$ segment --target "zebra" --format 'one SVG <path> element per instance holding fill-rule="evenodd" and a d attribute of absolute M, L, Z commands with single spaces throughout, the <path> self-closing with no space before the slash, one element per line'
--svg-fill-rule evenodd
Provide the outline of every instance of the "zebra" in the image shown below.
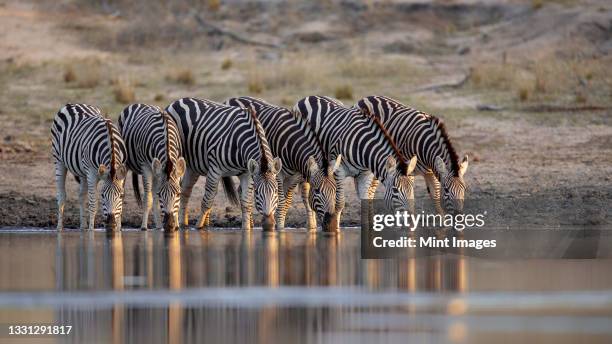
<path fill-rule="evenodd" d="M 278 183 L 276 177 L 282 167 L 281 159 L 273 158 L 263 129 L 253 110 L 224 105 L 212 101 L 194 98 L 183 98 L 173 102 L 166 109 L 177 125 L 181 137 L 183 152 L 187 165 L 181 188 L 182 193 L 179 211 L 179 218 L 185 226 L 189 223 L 187 206 L 194 185 L 200 175 L 206 175 L 205 193 L 202 202 L 202 213 L 197 223 L 197 228 L 202 229 L 210 224 L 210 216 L 212 201 L 217 191 L 219 180 L 222 179 L 225 191 L 230 201 L 235 204 L 240 203 L 242 214 L 242 228 L 249 231 L 252 227 L 253 192 L 255 196 L 255 207 L 263 216 L 262 226 L 264 230 L 273 230 L 275 223 L 274 214 L 278 204 Z M 240 180 L 240 202 L 233 186 L 231 176 L 238 176 Z"/>
<path fill-rule="evenodd" d="M 118 125 L 126 145 L 128 154 L 127 166 L 132 172 L 132 182 L 134 194 L 137 202 L 143 209 L 141 230 L 147 230 L 149 215 L 152 205 L 156 229 L 161 227 L 160 205 L 163 216 L 163 230 L 168 231 L 175 231 L 178 226 L 178 213 L 180 194 L 180 182 L 186 167 L 185 161 L 181 154 L 180 140 L 177 126 L 167 113 L 158 107 L 145 104 L 133 104 L 126 107 L 119 116 Z M 144 207 L 139 188 L 139 175 L 142 175 L 144 196 Z"/>
<path fill-rule="evenodd" d="M 344 206 L 344 193 L 343 180 L 347 177 L 354 177 L 356 191 L 360 199 L 371 199 L 375 196 L 371 185 L 374 178 L 382 181 L 385 186 L 384 198 L 387 207 L 391 209 L 413 211 L 414 205 L 414 178 L 411 174 L 416 164 L 416 156 L 407 161 L 398 149 L 384 128 L 376 118 L 365 116 L 360 109 L 344 107 L 342 103 L 332 98 L 321 96 L 309 96 L 298 101 L 294 107 L 294 111 L 300 114 L 309 121 L 311 127 L 317 134 L 327 154 L 331 156 L 342 154 L 342 166 L 335 173 L 337 191 L 336 206 L 338 222 Z"/>
<path fill-rule="evenodd" d="M 418 157 L 417 171 L 424 177 L 430 196 L 433 200 L 438 213 L 448 212 L 453 214 L 462 212 L 467 185 L 463 178 L 468 166 L 468 154 L 460 162 L 457 154 L 450 140 L 445 126 L 441 119 L 417 110 L 408 107 L 393 99 L 382 96 L 367 96 L 358 101 L 356 106 L 380 119 L 391 135 L 396 141 L 402 153 L 406 155 L 414 155 Z"/>
<path fill-rule="evenodd" d="M 98 202 L 98 182 L 103 182 L 100 193 L 102 200 L 102 212 L 107 231 L 116 231 L 121 230 L 121 221 L 124 193 L 124 183 L 127 170 L 125 165 L 126 161 L 126 148 L 119 132 L 111 120 L 104 118 L 99 108 L 84 104 L 67 104 L 57 112 L 51 128 L 52 142 L 52 154 L 55 161 L 55 175 L 57 190 L 57 230 L 62 232 L 64 221 L 64 206 L 66 197 L 65 182 L 67 171 L 71 172 L 80 185 L 79 199 L 80 211 L 80 228 L 93 231 Z M 88 220 L 85 210 L 86 195 L 88 208 Z"/>
<path fill-rule="evenodd" d="M 287 212 L 292 202 L 293 194 L 298 184 L 302 184 L 302 199 L 307 212 L 307 226 L 310 231 L 316 230 L 317 216 L 325 231 L 336 231 L 337 220 L 333 218 L 335 213 L 335 197 L 336 191 L 334 173 L 341 164 L 341 154 L 332 160 L 327 159 L 320 142 L 306 120 L 287 109 L 270 104 L 261 99 L 249 97 L 228 98 L 224 103 L 228 105 L 254 109 L 265 131 L 273 155 L 279 157 L 282 162 L 282 169 L 278 176 L 280 180 L 279 188 L 281 192 L 276 217 L 276 229 L 283 229 Z"/>

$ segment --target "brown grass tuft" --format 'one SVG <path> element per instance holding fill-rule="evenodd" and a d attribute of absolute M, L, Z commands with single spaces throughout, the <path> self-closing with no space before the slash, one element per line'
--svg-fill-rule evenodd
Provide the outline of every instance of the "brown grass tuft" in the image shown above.
<path fill-rule="evenodd" d="M 191 85 L 195 84 L 195 77 L 191 70 L 189 69 L 183 68 L 185 69 L 180 69 L 173 72 L 167 75 L 166 79 L 174 82 L 186 85 Z"/>
<path fill-rule="evenodd" d="M 70 83 L 76 81 L 76 75 L 73 68 L 70 66 L 68 66 L 65 71 L 63 77 L 63 78 L 66 83 Z"/>
<path fill-rule="evenodd" d="M 128 81 L 124 79 L 118 79 L 114 87 L 113 91 L 115 99 L 118 103 L 127 104 L 131 103 L 135 101 L 135 91 L 133 85 Z"/>
<path fill-rule="evenodd" d="M 153 100 L 158 102 L 164 100 L 165 98 L 163 94 L 158 94 L 160 93 L 156 94 L 155 95 L 153 99 Z"/>
<path fill-rule="evenodd" d="M 334 91 L 335 98 L 339 99 L 340 100 L 349 100 L 353 99 L 353 91 L 351 86 L 349 85 L 342 85 L 337 87 L 336 87 Z"/>
<path fill-rule="evenodd" d="M 221 65 L 221 69 L 223 70 L 227 70 L 231 68 L 233 64 L 233 61 L 229 58 L 225 58 L 227 59 L 224 59 Z"/>

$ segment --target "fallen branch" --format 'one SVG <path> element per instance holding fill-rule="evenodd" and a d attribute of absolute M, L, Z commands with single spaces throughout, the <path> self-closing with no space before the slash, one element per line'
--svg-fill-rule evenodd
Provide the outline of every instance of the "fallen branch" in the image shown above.
<path fill-rule="evenodd" d="M 222 28 L 215 25 L 205 20 L 196 12 L 192 11 L 193 16 L 197 23 L 204 29 L 211 34 L 215 34 L 222 35 L 226 36 L 238 42 L 251 45 L 263 46 L 271 48 L 280 48 L 276 44 L 254 40 L 250 39 L 239 34 Z"/>
<path fill-rule="evenodd" d="M 414 89 L 408 93 L 418 93 L 428 91 L 436 91 L 444 89 L 454 89 L 462 87 L 470 78 L 472 73 L 471 74 L 471 69 L 462 79 L 456 82 L 436 84 L 423 87 Z"/>

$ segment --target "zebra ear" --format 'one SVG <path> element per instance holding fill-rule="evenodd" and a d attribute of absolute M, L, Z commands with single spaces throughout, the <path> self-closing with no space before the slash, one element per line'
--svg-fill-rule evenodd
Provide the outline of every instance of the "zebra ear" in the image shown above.
<path fill-rule="evenodd" d="M 468 155 L 466 154 L 463 159 L 459 167 L 459 176 L 461 176 L 462 177 L 465 173 L 468 167 L 469 163 L 468 159 Z"/>
<path fill-rule="evenodd" d="M 448 172 L 446 166 L 446 165 L 442 159 L 439 156 L 435 158 L 435 167 L 440 175 L 443 176 L 445 176 Z"/>
<path fill-rule="evenodd" d="M 393 172 L 395 170 L 397 163 L 394 157 L 393 156 L 389 156 L 386 161 L 386 168 L 389 172 Z"/>
<path fill-rule="evenodd" d="M 152 168 L 153 174 L 154 176 L 158 176 L 162 174 L 162 167 L 161 163 L 158 158 L 154 158 L 152 164 Z"/>
<path fill-rule="evenodd" d="M 415 168 L 417 163 L 417 158 L 415 154 L 410 160 L 408 163 L 407 171 L 407 175 L 408 175 L 412 174 Z"/>
<path fill-rule="evenodd" d="M 333 172 L 337 171 L 341 164 L 342 160 L 342 155 L 340 154 L 336 157 L 336 159 L 331 161 L 333 162 L 329 164 L 332 166 L 332 172 Z"/>
<path fill-rule="evenodd" d="M 275 157 L 273 160 L 273 164 L 274 172 L 277 173 L 282 169 L 282 162 L 279 157 Z"/>
<path fill-rule="evenodd" d="M 122 164 L 117 167 L 116 166 L 116 171 L 115 178 L 121 180 L 122 180 L 126 177 L 127 173 L 127 169 L 125 165 Z"/>
<path fill-rule="evenodd" d="M 181 157 L 177 160 L 175 167 L 175 172 L 176 176 L 180 178 L 181 177 L 183 176 L 186 168 L 186 164 L 184 159 L 185 158 Z"/>
<path fill-rule="evenodd" d="M 255 174 L 256 172 L 259 168 L 259 166 L 256 160 L 254 159 L 250 159 L 248 162 L 248 170 L 251 175 Z"/>
<path fill-rule="evenodd" d="M 101 178 L 105 175 L 107 170 L 105 165 L 101 164 L 99 167 L 98 172 L 98 177 Z"/>

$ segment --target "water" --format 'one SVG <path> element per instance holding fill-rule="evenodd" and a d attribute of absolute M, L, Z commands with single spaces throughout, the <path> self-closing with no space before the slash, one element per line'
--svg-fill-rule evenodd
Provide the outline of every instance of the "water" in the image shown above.
<path fill-rule="evenodd" d="M 181 342 L 242 343 L 259 342 L 338 343 L 447 343 L 534 342 L 544 343 L 587 342 L 612 342 L 612 257 L 603 253 L 593 259 L 486 259 L 445 254 L 394 260 L 360 260 L 360 231 L 347 228 L 338 236 L 292 230 L 271 234 L 255 231 L 248 233 L 236 230 L 189 231 L 168 235 L 158 232 L 127 231 L 111 237 L 103 233 L 57 232 L 34 230 L 5 230 L 0 232 L 0 332 L 0 343 L 33 341 L 83 343 Z M 72 333 L 66 336 L 18 338 L 7 335 L 7 325 L 21 323 L 72 325 Z"/>

